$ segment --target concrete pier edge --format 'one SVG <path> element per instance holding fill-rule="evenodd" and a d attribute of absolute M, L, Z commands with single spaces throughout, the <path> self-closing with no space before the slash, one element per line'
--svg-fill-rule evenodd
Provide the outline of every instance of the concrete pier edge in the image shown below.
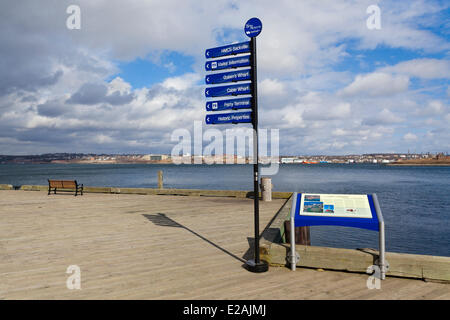
<path fill-rule="evenodd" d="M 96 187 L 84 186 L 83 193 L 101 193 L 124 194 L 160 195 L 174 195 L 197 196 L 213 196 L 228 197 L 247 198 L 253 196 L 253 191 L 237 190 L 214 190 L 192 189 L 182 189 L 136 188 L 108 187 Z M 48 186 L 44 185 L 23 185 L 17 190 L 28 191 L 48 191 Z M 277 199 L 287 199 L 291 196 L 292 192 L 272 192 L 272 198 Z M 13 185 L 4 184 L 0 184 L 0 190 L 14 190 Z"/>

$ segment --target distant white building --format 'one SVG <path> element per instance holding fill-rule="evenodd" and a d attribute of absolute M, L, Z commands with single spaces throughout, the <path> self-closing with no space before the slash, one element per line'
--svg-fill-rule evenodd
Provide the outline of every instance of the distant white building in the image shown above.
<path fill-rule="evenodd" d="M 142 156 L 142 160 L 153 161 L 157 161 L 166 160 L 168 159 L 168 155 L 163 155 L 150 154 Z"/>
<path fill-rule="evenodd" d="M 294 163 L 294 158 L 281 158 L 281 163 Z"/>

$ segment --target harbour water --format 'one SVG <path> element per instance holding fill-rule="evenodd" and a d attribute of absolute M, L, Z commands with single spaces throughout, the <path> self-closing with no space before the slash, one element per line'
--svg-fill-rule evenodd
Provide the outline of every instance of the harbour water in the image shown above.
<path fill-rule="evenodd" d="M 276 175 L 271 176 L 275 191 L 356 194 L 377 193 L 386 223 L 386 250 L 393 252 L 450 256 L 450 167 L 402 167 L 371 164 L 317 164 L 313 165 L 283 164 Z M 28 184 L 35 185 L 47 185 L 47 179 L 75 179 L 86 186 L 96 186 L 152 188 L 157 187 L 157 171 L 162 170 L 164 174 L 164 187 L 171 188 L 237 190 L 253 190 L 251 165 L 189 165 L 101 164 L 2 164 L 0 168 L 0 184 L 10 184 L 17 186 Z M 378 248 L 376 232 L 343 227 L 317 226 L 311 228 L 312 245 L 348 248 Z"/>

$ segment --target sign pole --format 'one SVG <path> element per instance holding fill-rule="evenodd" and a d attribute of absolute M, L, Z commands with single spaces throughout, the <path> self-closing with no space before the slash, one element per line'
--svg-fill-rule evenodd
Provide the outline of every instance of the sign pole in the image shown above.
<path fill-rule="evenodd" d="M 206 71 L 215 71 L 246 67 L 250 67 L 250 69 L 240 69 L 236 71 L 228 71 L 224 73 L 211 73 L 206 75 L 205 80 L 206 84 L 217 84 L 242 81 L 252 81 L 242 84 L 234 85 L 216 86 L 205 88 L 205 96 L 208 98 L 239 95 L 252 95 L 243 98 L 222 100 L 208 101 L 206 104 L 206 110 L 211 112 L 233 109 L 252 109 L 251 112 L 242 112 L 207 114 L 205 120 L 207 125 L 234 123 L 252 123 L 253 129 L 253 168 L 254 174 L 253 178 L 254 188 L 254 241 L 255 255 L 254 259 L 248 260 L 246 264 L 249 271 L 259 273 L 268 271 L 268 262 L 260 260 L 259 235 L 259 166 L 258 143 L 258 112 L 257 89 L 257 78 L 256 37 L 262 32 L 262 22 L 257 18 L 252 18 L 245 23 L 244 32 L 251 40 L 246 42 L 208 49 L 205 52 L 206 61 L 205 66 Z M 238 54 L 247 54 L 236 57 L 214 60 L 207 60 Z"/>
<path fill-rule="evenodd" d="M 247 261 L 248 268 L 250 271 L 259 273 L 268 271 L 268 264 L 265 262 L 261 262 L 260 258 L 259 241 L 259 165 L 258 142 L 258 110 L 257 87 L 257 69 L 256 46 L 256 37 L 251 37 L 250 45 L 251 51 L 251 72 L 252 76 L 251 89 L 253 112 L 252 124 L 253 126 L 253 157 L 254 165 L 253 163 L 254 179 L 254 237 L 255 259 Z"/>

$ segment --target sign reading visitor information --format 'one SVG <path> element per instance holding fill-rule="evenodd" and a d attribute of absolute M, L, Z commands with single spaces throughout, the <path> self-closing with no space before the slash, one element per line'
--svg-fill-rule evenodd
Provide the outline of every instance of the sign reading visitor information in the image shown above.
<path fill-rule="evenodd" d="M 205 63 L 205 70 L 208 71 L 213 71 L 226 69 L 242 67 L 246 67 L 250 66 L 250 56 L 248 55 L 246 56 L 238 57 L 223 59 L 219 60 L 209 61 Z"/>

